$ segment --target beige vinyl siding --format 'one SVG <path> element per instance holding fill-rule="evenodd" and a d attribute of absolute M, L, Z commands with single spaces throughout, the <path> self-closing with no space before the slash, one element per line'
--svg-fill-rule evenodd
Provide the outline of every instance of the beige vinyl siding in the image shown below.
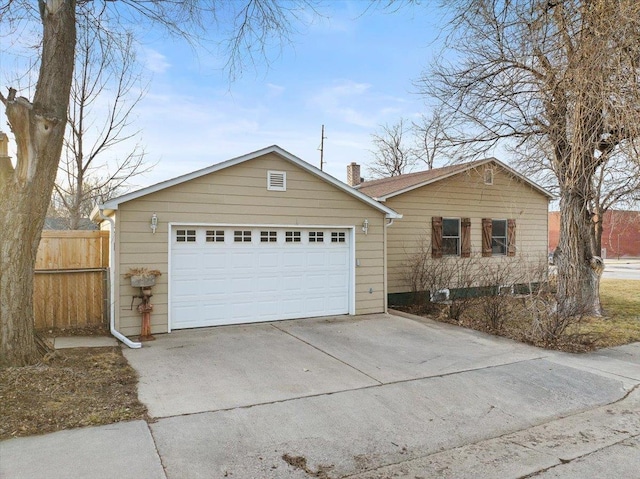
<path fill-rule="evenodd" d="M 169 223 L 200 224 L 281 225 L 355 227 L 355 258 L 360 260 L 360 266 L 355 268 L 356 281 L 355 308 L 357 315 L 385 311 L 384 270 L 384 214 L 276 155 L 269 154 L 145 196 L 120 205 L 117 214 L 117 227 L 119 238 L 119 250 L 117 254 L 117 326 L 124 335 L 133 336 L 140 333 L 140 317 L 135 308 L 130 310 L 132 295 L 138 293 L 123 276 L 129 268 L 144 266 L 162 271 L 153 290 L 152 332 L 157 333 L 168 331 L 168 289 Z M 287 191 L 267 191 L 267 174 L 267 170 L 286 171 Z M 158 214 L 158 227 L 155 234 L 151 233 L 150 222 L 152 213 Z M 361 226 L 365 218 L 369 220 L 368 235 L 363 234 Z"/>
<path fill-rule="evenodd" d="M 426 186 L 410 191 L 387 200 L 385 205 L 403 214 L 403 218 L 395 221 L 387 232 L 389 293 L 410 292 L 410 284 L 405 280 L 406 265 L 410 257 L 417 252 L 420 241 L 424 241 L 429 255 L 431 251 L 431 218 L 436 215 L 445 218 L 471 218 L 471 246 L 473 259 L 480 256 L 482 244 L 481 229 L 482 218 L 503 219 L 516 219 L 516 257 L 508 258 L 504 255 L 495 255 L 489 258 L 480 258 L 482 264 L 503 261 L 520 261 L 533 266 L 546 261 L 548 236 L 547 232 L 548 210 L 548 198 L 510 175 L 500 168 L 494 167 L 494 185 L 484 185 L 483 168 L 468 171 Z M 432 259 L 439 262 L 444 259 Z"/>

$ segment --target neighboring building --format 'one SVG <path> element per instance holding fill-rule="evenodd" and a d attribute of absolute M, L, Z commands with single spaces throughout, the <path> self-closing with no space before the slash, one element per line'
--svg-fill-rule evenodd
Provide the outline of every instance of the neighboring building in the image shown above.
<path fill-rule="evenodd" d="M 640 257 L 640 212 L 636 211 L 610 210 L 605 213 L 603 222 L 602 245 L 602 258 L 625 258 L 632 257 L 636 258 Z M 549 212 L 549 252 L 553 252 L 557 246 L 559 240 L 560 218 L 559 212 Z"/>
<path fill-rule="evenodd" d="M 277 146 L 272 146 L 108 201 L 94 210 L 91 218 L 112 233 L 112 310 L 115 329 L 128 336 L 139 335 L 141 319 L 134 296 L 141 292 L 124 277 L 129 269 L 144 267 L 162 272 L 153 290 L 152 333 L 185 328 L 331 315 L 377 313 L 386 311 L 385 239 L 388 224 L 401 215 L 321 171 Z"/>
<path fill-rule="evenodd" d="M 402 293 L 411 291 L 412 287 L 407 276 L 408 264 L 425 245 L 431 261 L 446 261 L 451 258 L 474 258 L 478 268 L 491 264 L 498 265 L 502 261 L 509 261 L 521 268 L 532 270 L 546 264 L 548 247 L 547 238 L 548 204 L 552 197 L 550 193 L 493 157 L 483 160 L 360 183 L 359 166 L 354 163 L 348 166 L 351 183 L 356 189 L 403 215 L 387 232 L 388 293 Z"/>

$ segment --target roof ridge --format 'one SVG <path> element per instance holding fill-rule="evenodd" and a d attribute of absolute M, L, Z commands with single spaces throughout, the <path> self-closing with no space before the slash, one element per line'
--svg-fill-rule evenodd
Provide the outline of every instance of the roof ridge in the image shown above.
<path fill-rule="evenodd" d="M 441 167 L 428 169 L 414 172 L 405 173 L 398 175 L 381 178 L 362 182 L 358 186 L 366 185 L 367 186 L 375 186 L 387 183 L 388 182 L 393 182 L 413 176 L 428 174 L 433 175 L 448 169 L 461 168 L 465 168 L 476 163 L 486 162 L 494 160 L 493 156 L 483 159 L 466 162 L 447 165 Z"/>

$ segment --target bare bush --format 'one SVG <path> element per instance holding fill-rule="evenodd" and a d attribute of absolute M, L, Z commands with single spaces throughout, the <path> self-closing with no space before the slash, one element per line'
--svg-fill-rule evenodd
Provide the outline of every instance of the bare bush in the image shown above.
<path fill-rule="evenodd" d="M 501 331 L 505 322 L 510 316 L 513 310 L 512 305 L 513 301 L 512 296 L 514 292 L 514 287 L 517 283 L 521 283 L 524 276 L 523 266 L 520 261 L 515 262 L 506 260 L 496 263 L 488 264 L 479 272 L 478 279 L 478 286 L 480 286 L 482 294 L 479 298 L 480 308 L 482 315 L 482 319 L 490 330 L 497 331 Z"/>
<path fill-rule="evenodd" d="M 584 319 L 586 311 L 582 308 L 573 308 L 573 310 L 568 310 L 565 308 L 559 308 L 555 297 L 544 293 L 541 293 L 531 298 L 528 302 L 527 309 L 530 315 L 531 327 L 528 337 L 533 343 L 542 342 L 545 344 L 555 344 L 566 336 L 571 327 L 579 324 Z"/>

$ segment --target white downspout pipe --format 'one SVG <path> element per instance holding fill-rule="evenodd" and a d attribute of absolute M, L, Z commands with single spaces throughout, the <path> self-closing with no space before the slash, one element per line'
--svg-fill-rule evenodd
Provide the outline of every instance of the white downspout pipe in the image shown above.
<path fill-rule="evenodd" d="M 108 221 L 110 224 L 110 252 L 109 256 L 110 294 L 110 333 L 116 338 L 132 349 L 137 349 L 142 347 L 142 342 L 134 342 L 115 329 L 115 277 L 115 270 L 114 266 L 115 258 L 115 222 L 111 217 L 104 216 L 102 208 L 98 210 L 101 219 Z"/>

